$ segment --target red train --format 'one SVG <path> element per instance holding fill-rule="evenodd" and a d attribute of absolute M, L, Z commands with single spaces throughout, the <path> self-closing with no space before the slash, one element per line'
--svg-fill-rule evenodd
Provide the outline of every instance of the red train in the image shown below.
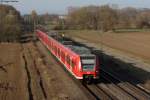
<path fill-rule="evenodd" d="M 65 67 L 76 79 L 82 79 L 87 81 L 91 81 L 91 80 L 99 78 L 99 61 L 97 56 L 91 53 L 91 51 L 87 48 L 83 46 L 77 44 L 70 40 L 65 39 L 64 37 L 56 36 L 55 33 L 49 33 L 43 32 L 39 30 L 36 30 L 36 34 L 39 39 L 48 49 Z"/>

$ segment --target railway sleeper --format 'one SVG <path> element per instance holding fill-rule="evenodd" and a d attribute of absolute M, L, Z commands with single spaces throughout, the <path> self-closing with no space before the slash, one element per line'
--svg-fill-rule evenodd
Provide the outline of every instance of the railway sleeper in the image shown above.
<path fill-rule="evenodd" d="M 141 90 L 140 90 L 134 86 L 128 83 L 129 82 L 125 82 L 123 83 L 119 83 L 118 86 L 119 86 L 123 89 L 127 91 L 138 99 L 141 100 L 150 100 L 150 96 Z"/>

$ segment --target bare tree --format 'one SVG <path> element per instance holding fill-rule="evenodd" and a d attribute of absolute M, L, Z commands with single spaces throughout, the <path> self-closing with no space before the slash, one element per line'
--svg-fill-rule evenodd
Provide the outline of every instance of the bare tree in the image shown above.
<path fill-rule="evenodd" d="M 139 13 L 136 19 L 137 24 L 136 22 L 136 24 L 138 28 L 150 28 L 150 11 L 145 11 L 140 13 Z"/>
<path fill-rule="evenodd" d="M 117 14 L 115 10 L 111 8 L 107 5 L 103 6 L 102 5 L 99 9 L 99 21 L 98 19 L 99 23 L 99 28 L 104 31 L 113 30 L 114 29 L 116 24 L 117 24 Z"/>
<path fill-rule="evenodd" d="M 87 6 L 89 7 L 84 7 L 74 10 L 71 12 L 70 11 L 68 15 L 68 19 L 70 23 L 71 24 L 72 24 L 79 27 L 81 29 L 101 29 L 105 31 L 114 29 L 114 25 L 115 25 L 117 21 L 116 18 L 117 20 L 117 15 L 115 11 L 116 10 L 114 10 L 108 6 L 100 6 L 102 7 L 94 6 Z"/>

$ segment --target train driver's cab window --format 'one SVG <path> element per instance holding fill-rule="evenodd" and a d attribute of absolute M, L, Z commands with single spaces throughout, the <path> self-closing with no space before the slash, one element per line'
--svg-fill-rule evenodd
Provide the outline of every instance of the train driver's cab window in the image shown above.
<path fill-rule="evenodd" d="M 91 55 L 89 56 L 81 56 L 81 62 L 83 71 L 93 71 L 95 66 L 96 60 L 96 59 L 95 55 Z"/>

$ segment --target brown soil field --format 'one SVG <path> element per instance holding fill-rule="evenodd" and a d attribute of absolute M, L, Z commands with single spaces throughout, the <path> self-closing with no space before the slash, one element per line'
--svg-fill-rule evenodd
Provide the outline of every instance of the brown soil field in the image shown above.
<path fill-rule="evenodd" d="M 99 46 L 102 47 L 102 43 L 104 45 L 112 48 L 115 49 L 128 53 L 129 53 L 136 56 L 143 58 L 145 61 L 150 63 L 150 32 L 148 33 L 149 32 L 143 33 L 103 33 L 103 34 L 99 32 L 95 31 L 69 31 L 65 34 L 68 34 L 73 37 L 78 37 L 93 43 L 95 43 Z"/>

